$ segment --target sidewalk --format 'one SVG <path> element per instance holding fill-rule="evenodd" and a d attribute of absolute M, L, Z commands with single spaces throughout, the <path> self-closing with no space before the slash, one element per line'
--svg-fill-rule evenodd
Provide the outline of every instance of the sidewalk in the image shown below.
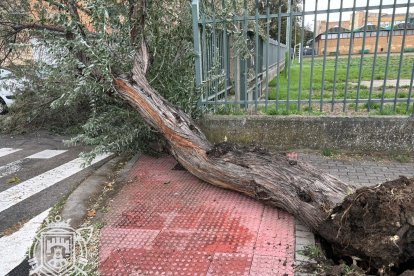
<path fill-rule="evenodd" d="M 235 192 L 217 188 L 201 181 L 185 171 L 177 169 L 175 160 L 171 157 L 155 158 L 144 156 L 139 159 L 130 173 L 131 182 L 126 185 L 113 200 L 106 218 L 107 223 L 101 232 L 100 269 L 101 275 L 285 275 L 294 275 L 295 252 L 314 239 L 300 224 L 296 224 L 292 216 L 281 210 L 271 208 Z M 401 175 L 414 176 L 414 164 L 402 164 L 394 162 L 337 161 L 315 154 L 301 154 L 300 159 L 326 170 L 346 181 L 351 181 L 356 184 L 367 185 L 384 182 L 386 178 L 395 178 Z M 304 260 L 298 255 L 297 260 Z"/>
<path fill-rule="evenodd" d="M 157 159 L 144 156 L 137 163 L 131 173 L 132 182 L 125 187 L 114 199 L 111 210 L 107 217 L 108 223 L 101 232 L 100 271 L 102 275 L 147 275 L 151 274 L 182 275 L 294 275 L 294 220 L 292 216 L 283 211 L 268 207 L 238 193 L 214 187 L 199 180 L 185 171 L 172 169 L 177 164 L 173 158 L 165 157 Z"/>

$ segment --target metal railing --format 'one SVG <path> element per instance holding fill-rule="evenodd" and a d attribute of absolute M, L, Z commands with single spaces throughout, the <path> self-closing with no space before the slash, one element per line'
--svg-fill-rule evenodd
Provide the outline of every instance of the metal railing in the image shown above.
<path fill-rule="evenodd" d="M 209 110 L 236 109 L 260 113 L 283 114 L 310 112 L 327 114 L 342 113 L 404 114 L 414 116 L 413 86 L 414 66 L 414 10 L 411 14 L 413 3 L 409 0 L 405 3 L 384 4 L 382 0 L 377 1 L 371 0 L 355 1 L 313 1 L 314 7 L 309 7 L 304 0 L 298 6 L 284 5 L 277 7 L 270 5 L 268 1 L 242 1 L 230 0 L 205 2 L 198 0 L 193 0 L 192 4 L 196 74 L 196 84 L 201 94 L 199 105 Z"/>

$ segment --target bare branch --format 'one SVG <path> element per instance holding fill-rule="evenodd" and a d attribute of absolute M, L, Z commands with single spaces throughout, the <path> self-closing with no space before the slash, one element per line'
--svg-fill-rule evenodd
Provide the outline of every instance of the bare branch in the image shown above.
<path fill-rule="evenodd" d="M 65 1 L 69 9 L 69 11 L 73 19 L 75 20 L 76 24 L 77 27 L 83 38 L 86 39 L 86 35 L 84 27 L 81 22 L 81 19 L 79 14 L 77 4 L 76 6 L 76 1 L 72 0 L 67 0 L 69 1 Z"/>
<path fill-rule="evenodd" d="M 30 24 L 25 24 L 11 25 L 10 28 L 11 28 L 17 32 L 19 32 L 26 29 L 37 30 L 45 30 L 62 33 L 66 33 L 66 30 L 63 28 L 58 26 L 46 25 L 34 23 Z"/>
<path fill-rule="evenodd" d="M 146 0 L 139 0 L 137 1 L 133 0 L 129 0 L 129 20 L 131 25 L 130 38 L 132 43 L 135 44 L 139 41 L 140 35 L 143 36 L 143 31 L 145 27 L 145 18 L 146 4 Z"/>
<path fill-rule="evenodd" d="M 3 58 L 0 59 L 0 66 L 6 61 L 13 51 L 12 47 L 11 49 L 10 47 L 6 52 L 6 53 Z M 13 43 L 15 43 L 17 39 L 17 35 L 14 35 L 13 38 Z"/>

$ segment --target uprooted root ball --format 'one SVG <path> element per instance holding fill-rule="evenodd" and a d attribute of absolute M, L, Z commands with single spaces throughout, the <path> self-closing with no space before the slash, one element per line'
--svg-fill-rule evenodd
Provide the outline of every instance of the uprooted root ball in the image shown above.
<path fill-rule="evenodd" d="M 359 262 L 367 268 L 372 268 L 389 270 L 393 267 L 398 267 L 414 261 L 414 179 L 408 179 L 404 176 L 374 187 L 362 188 L 345 198 L 344 202 L 333 210 L 331 216 L 320 226 L 320 233 L 325 233 L 325 238 L 331 243 L 334 250 L 343 256 L 348 256 Z"/>

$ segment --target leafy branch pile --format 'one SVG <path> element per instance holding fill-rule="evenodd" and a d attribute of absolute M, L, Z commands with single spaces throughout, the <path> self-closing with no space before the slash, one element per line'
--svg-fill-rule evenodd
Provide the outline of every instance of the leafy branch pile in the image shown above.
<path fill-rule="evenodd" d="M 177 0 L 166 2 L 150 1 L 145 8 L 145 29 L 142 33 L 134 10 L 140 1 L 89 0 L 85 1 L 64 0 L 60 1 L 42 0 L 31 1 L 25 0 L 18 3 L 3 4 L 0 10 L 3 19 L 0 23 L 0 34 L 2 41 L 0 45 L 0 66 L 11 68 L 24 85 L 2 129 L 8 132 L 20 132 L 46 129 L 76 136 L 70 143 L 85 143 L 96 147 L 92 155 L 103 152 L 135 152 L 139 150 L 149 151 L 148 145 L 158 139 L 157 134 L 143 123 L 139 115 L 117 96 L 112 82 L 114 75 L 128 74 L 131 70 L 135 51 L 140 35 L 144 35 L 150 49 L 152 59 L 148 74 L 151 85 L 160 91 L 167 100 L 179 106 L 188 113 L 194 114 L 197 98 L 194 87 L 194 65 L 193 56 L 191 7 L 189 1 Z M 29 48 L 21 45 L 35 44 L 33 54 Z M 19 11 L 20 17 L 14 17 L 11 11 Z"/>

